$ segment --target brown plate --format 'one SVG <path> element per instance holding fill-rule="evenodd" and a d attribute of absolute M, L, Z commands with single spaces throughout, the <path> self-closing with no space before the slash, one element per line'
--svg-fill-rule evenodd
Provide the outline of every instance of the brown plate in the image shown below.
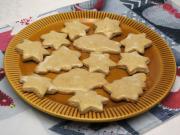
<path fill-rule="evenodd" d="M 175 61 L 174 57 L 170 49 L 165 41 L 156 33 L 147 27 L 143 24 L 128 18 L 110 13 L 90 11 L 84 11 L 82 12 L 74 12 L 59 14 L 47 17 L 43 19 L 37 21 L 33 23 L 18 33 L 13 39 L 8 46 L 5 56 L 4 64 L 7 77 L 11 85 L 21 98 L 27 102 L 34 107 L 38 109 L 51 115 L 66 119 L 78 121 L 89 122 L 100 122 L 115 121 L 132 117 L 142 113 L 148 110 L 157 104 L 167 95 L 169 91 L 172 86 L 175 79 L 176 68 Z M 149 57 L 151 61 L 149 65 L 150 72 L 146 83 L 147 85 L 146 89 L 137 102 L 131 103 L 123 101 L 121 102 L 115 102 L 109 101 L 107 105 L 105 105 L 103 112 L 89 112 L 85 114 L 80 114 L 77 108 L 67 105 L 67 99 L 73 95 L 54 94 L 56 95 L 47 95 L 42 99 L 38 98 L 35 94 L 22 92 L 22 86 L 19 81 L 21 75 L 28 75 L 33 73 L 36 64 L 32 62 L 23 63 L 21 57 L 15 50 L 16 45 L 24 39 L 36 40 L 40 40 L 41 35 L 48 32 L 52 30 L 60 31 L 65 21 L 69 21 L 73 19 L 80 19 L 80 21 L 88 25 L 92 26 L 88 34 L 92 34 L 94 29 L 93 24 L 97 19 L 104 19 L 102 18 L 107 17 L 118 20 L 120 21 L 123 34 L 113 39 L 114 40 L 119 41 L 126 37 L 128 33 L 146 33 L 147 37 L 153 41 L 153 46 L 145 51 L 145 56 Z M 105 77 L 110 82 L 128 75 L 126 71 L 118 68 L 114 68 L 110 70 L 110 74 Z M 102 89 L 96 89 L 97 92 L 109 98 L 109 95 Z M 111 59 L 116 62 L 121 58 L 117 55 L 111 55 Z M 53 78 L 57 75 L 49 72 L 46 76 Z M 89 53 L 82 53 L 81 59 L 88 57 Z M 71 44 L 70 48 L 75 49 Z"/>

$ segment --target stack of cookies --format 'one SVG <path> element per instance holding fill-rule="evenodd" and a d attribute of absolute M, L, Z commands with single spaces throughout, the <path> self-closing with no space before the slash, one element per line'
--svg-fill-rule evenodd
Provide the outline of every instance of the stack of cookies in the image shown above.
<path fill-rule="evenodd" d="M 77 107 L 81 113 L 85 113 L 89 111 L 103 111 L 103 105 L 107 103 L 110 100 L 118 102 L 122 100 L 131 101 L 137 101 L 146 86 L 146 74 L 149 72 L 148 65 L 150 58 L 143 56 L 145 49 L 151 46 L 152 41 L 146 38 L 146 33 L 141 33 L 135 34 L 129 33 L 127 37 L 119 42 L 112 39 L 117 36 L 121 36 L 123 33 L 120 26 L 120 22 L 106 17 L 102 20 L 95 21 L 93 28 L 87 25 L 82 23 L 78 20 L 73 20 L 65 23 L 63 28 L 58 32 L 53 30 L 48 33 L 41 35 L 41 41 L 31 41 L 26 39 L 21 43 L 16 46 L 16 50 L 22 55 L 22 59 L 24 62 L 29 61 L 34 61 L 37 65 L 33 74 L 22 76 L 20 80 L 24 92 L 34 92 L 39 98 L 43 98 L 45 94 L 53 94 L 57 93 L 66 94 L 72 94 L 72 97 L 68 99 L 68 104 Z M 110 72 L 110 68 L 123 68 L 130 75 L 109 83 L 106 78 L 106 77 Z M 110 99 L 96 93 L 95 88 L 103 88 L 103 90 L 110 94 Z M 109 55 L 114 54 L 120 56 L 120 60 L 118 62 L 113 60 Z M 53 72 L 57 76 L 53 79 L 44 76 L 44 75 Z M 89 54 L 87 58 L 80 59 L 82 52 L 86 52 Z M 93 34 L 87 34 L 89 30 L 94 28 Z M 121 46 L 125 47 L 123 52 Z M 49 51 L 50 47 L 53 51 Z M 64 71 L 64 74 L 59 72 Z"/>

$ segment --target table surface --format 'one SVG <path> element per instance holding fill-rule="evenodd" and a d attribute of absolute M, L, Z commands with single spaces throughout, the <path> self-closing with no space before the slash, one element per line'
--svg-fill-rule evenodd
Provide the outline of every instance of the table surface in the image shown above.
<path fill-rule="evenodd" d="M 17 20 L 20 18 L 25 17 L 31 15 L 35 15 L 48 11 L 52 10 L 68 5 L 79 2 L 88 1 L 86 0 L 37 0 L 8 0 L 4 1 L 0 1 L 0 20 L 0 25 L 6 24 L 13 21 Z M 147 135 L 168 135 L 171 133 L 172 135 L 176 135 L 179 134 L 180 130 L 179 126 L 180 120 L 180 115 L 173 118 L 171 119 L 157 127 L 153 129 L 146 133 L 144 134 Z M 173 1 L 177 2 L 180 0 L 174 0 Z M 42 133 L 41 131 L 37 131 L 38 133 Z M 46 5 L 48 6 L 43 6 Z M 8 13 L 8 17 L 7 15 Z M 35 3 L 37 4 L 34 4 Z"/>

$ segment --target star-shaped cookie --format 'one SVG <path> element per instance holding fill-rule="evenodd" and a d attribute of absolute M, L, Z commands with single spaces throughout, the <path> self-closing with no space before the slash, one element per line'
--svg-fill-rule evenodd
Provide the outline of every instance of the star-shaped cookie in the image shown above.
<path fill-rule="evenodd" d="M 137 72 L 139 72 L 148 73 L 149 71 L 147 64 L 151 61 L 150 60 L 148 57 L 145 57 L 140 55 L 136 52 L 132 52 L 130 53 L 123 53 L 119 54 L 121 55 L 121 58 L 118 64 L 121 68 L 127 69 L 128 73 L 131 75 Z"/>
<path fill-rule="evenodd" d="M 31 41 L 26 39 L 22 42 L 23 43 L 17 44 L 16 49 L 20 54 L 22 54 L 23 61 L 33 60 L 34 61 L 38 63 L 42 61 L 43 61 L 43 56 L 48 55 L 49 55 L 49 53 L 46 49 L 45 50 L 42 46 L 41 42 L 37 41 Z"/>
<path fill-rule="evenodd" d="M 89 30 L 89 27 L 87 25 L 83 24 L 80 22 L 76 20 L 75 20 L 71 22 L 67 22 L 66 21 L 65 26 L 61 31 L 62 32 L 67 33 L 70 39 L 71 41 L 72 39 L 72 41 L 81 36 L 85 36 L 87 31 Z"/>
<path fill-rule="evenodd" d="M 101 87 L 108 82 L 104 79 L 105 75 L 100 73 L 92 73 L 87 71 L 87 70 L 79 68 L 76 68 L 71 70 L 70 71 L 59 75 L 53 80 L 53 84 L 58 90 L 59 91 L 57 92 L 64 93 L 68 94 L 73 93 L 77 91 L 89 91 L 89 90 L 97 87 Z"/>
<path fill-rule="evenodd" d="M 109 38 L 111 38 L 117 35 L 120 35 L 122 31 L 119 25 L 120 25 L 120 22 L 116 20 L 110 19 L 107 17 L 102 20 L 95 22 L 96 27 L 95 32 L 96 33 L 101 33 L 105 35 Z"/>
<path fill-rule="evenodd" d="M 62 70 L 67 70 L 65 71 L 72 69 L 74 67 L 82 67 L 83 65 L 81 61 L 80 62 L 79 58 L 81 55 L 81 53 L 77 51 L 73 50 L 71 50 L 68 48 L 64 46 L 62 46 L 62 47 L 55 51 L 53 51 L 51 55 L 46 57 L 43 62 L 39 63 L 36 68 L 35 71 L 36 73 L 40 73 L 55 72 L 57 73 L 61 71 Z"/>
<path fill-rule="evenodd" d="M 146 38 L 146 34 L 144 33 L 138 34 L 134 34 L 130 33 L 127 37 L 120 42 L 124 47 L 125 45 L 125 52 L 131 52 L 136 51 L 142 54 L 144 53 L 145 48 L 147 48 L 151 46 L 152 42 L 152 41 Z"/>
<path fill-rule="evenodd" d="M 53 47 L 51 48 L 57 49 L 63 45 L 67 46 L 68 45 L 70 44 L 70 41 L 65 38 L 67 38 L 67 34 L 63 33 L 61 33 L 54 31 L 50 31 L 49 33 L 45 34 L 44 33 L 41 37 L 41 39 L 43 39 L 42 45 L 43 43 L 44 48 Z"/>
<path fill-rule="evenodd" d="M 116 63 L 109 58 L 109 54 L 105 54 L 93 52 L 91 53 L 89 58 L 83 60 L 83 63 L 87 66 L 89 67 L 89 71 L 92 72 L 98 71 L 103 73 L 108 74 L 109 72 L 109 68 L 117 65 L 116 64 Z"/>
<path fill-rule="evenodd" d="M 88 92 L 77 91 L 74 96 L 73 96 L 68 100 L 69 104 L 73 106 L 78 107 L 78 110 L 79 108 L 81 114 L 83 114 L 89 111 L 93 111 L 98 112 L 103 111 L 103 104 L 104 104 L 108 102 L 108 98 L 102 96 L 97 94 L 95 91 L 86 91 Z"/>
<path fill-rule="evenodd" d="M 82 37 L 81 37 L 74 41 L 73 45 L 78 48 L 84 51 L 88 51 L 93 52 L 91 51 L 98 52 L 103 52 L 116 53 L 116 54 L 120 53 L 120 46 L 121 46 L 119 42 L 111 40 L 105 36 L 100 34 L 92 34 L 94 35 L 90 35 Z"/>
<path fill-rule="evenodd" d="M 104 86 L 106 91 L 109 93 L 110 93 L 110 97 L 114 100 L 116 101 L 125 100 L 130 101 L 134 100 L 138 100 L 139 94 L 140 96 L 143 92 L 143 88 L 144 89 L 146 85 L 145 83 L 146 79 L 146 75 L 143 73 L 138 73 L 131 76 L 125 77 L 119 80 L 116 80 L 110 84 L 108 84 Z"/>
<path fill-rule="evenodd" d="M 42 98 L 46 93 L 50 94 L 54 94 L 56 92 L 56 88 L 52 85 L 51 80 L 50 78 L 40 76 L 36 74 L 31 74 L 33 75 L 23 76 L 21 77 L 20 82 L 23 83 L 23 87 L 22 85 L 23 91 L 27 92 L 31 92 L 35 93 L 38 97 Z"/>

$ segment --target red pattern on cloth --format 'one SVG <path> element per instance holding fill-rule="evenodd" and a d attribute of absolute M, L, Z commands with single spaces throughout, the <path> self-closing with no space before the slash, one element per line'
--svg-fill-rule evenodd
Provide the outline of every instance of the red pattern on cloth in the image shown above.
<path fill-rule="evenodd" d="M 13 37 L 11 34 L 11 30 L 9 31 L 5 31 L 7 32 L 0 33 L 0 50 L 4 52 L 6 49 L 9 42 Z"/>
<path fill-rule="evenodd" d="M 0 81 L 5 77 L 5 73 L 3 68 L 0 68 Z"/>
<path fill-rule="evenodd" d="M 180 76 L 180 67 L 178 67 L 177 70 L 177 76 Z"/>
<path fill-rule="evenodd" d="M 162 105 L 171 109 L 180 109 L 180 89 L 176 92 L 170 92 L 170 93 L 161 103 Z"/>
<path fill-rule="evenodd" d="M 167 3 L 166 3 L 162 5 L 163 9 L 165 10 L 176 17 L 176 18 L 180 18 L 180 12 L 178 12 L 178 10 L 174 8 L 171 4 Z"/>
<path fill-rule="evenodd" d="M 162 105 L 169 108 L 170 109 L 180 109 L 180 88 L 176 88 L 178 89 L 174 92 L 170 92 L 170 93 L 161 103 Z M 177 76 L 180 76 L 180 69 L 178 66 L 177 71 Z"/>
<path fill-rule="evenodd" d="M 8 106 L 13 107 L 14 105 L 13 99 L 9 96 L 0 90 L 0 106 Z"/>
<path fill-rule="evenodd" d="M 32 19 L 31 15 L 29 18 L 24 18 L 19 21 L 16 22 L 18 22 L 22 25 L 27 25 L 31 23 Z"/>

